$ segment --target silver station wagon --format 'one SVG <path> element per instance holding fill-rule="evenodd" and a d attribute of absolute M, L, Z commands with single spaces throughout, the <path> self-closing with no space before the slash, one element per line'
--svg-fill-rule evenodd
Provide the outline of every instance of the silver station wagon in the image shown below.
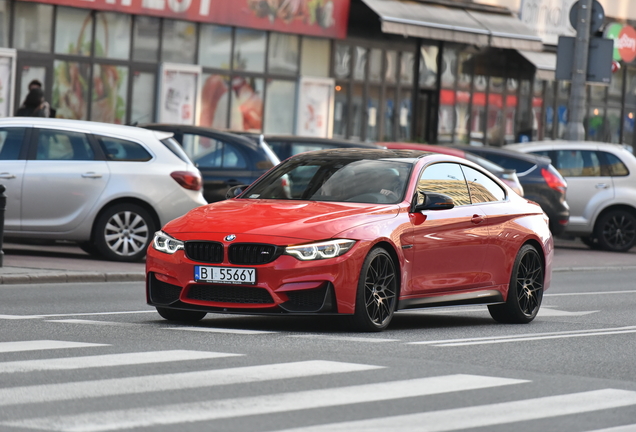
<path fill-rule="evenodd" d="M 68 240 L 76 242 L 87 252 L 115 261 L 136 261 L 143 258 L 156 230 L 169 221 L 206 202 L 202 195 L 202 183 L 200 173 L 170 134 L 133 127 L 84 121 L 22 117 L 0 119 L 0 184 L 5 185 L 7 200 L 5 214 L 4 236 L 8 239 Z"/>

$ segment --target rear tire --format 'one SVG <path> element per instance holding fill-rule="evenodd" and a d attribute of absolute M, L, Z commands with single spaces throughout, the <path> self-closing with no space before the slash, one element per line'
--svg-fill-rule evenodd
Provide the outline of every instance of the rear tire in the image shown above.
<path fill-rule="evenodd" d="M 598 220 L 595 227 L 595 236 L 598 240 L 599 246 L 602 250 L 617 252 L 626 252 L 636 245 L 636 216 L 631 212 L 624 210 L 612 210 L 602 215 Z"/>
<path fill-rule="evenodd" d="M 393 260 L 386 250 L 378 247 L 372 250 L 367 256 L 362 266 L 357 289 L 355 311 L 352 321 L 355 328 L 360 331 L 369 332 L 378 332 L 387 328 L 393 317 L 397 301 L 398 280 Z"/>
<path fill-rule="evenodd" d="M 160 307 L 155 307 L 160 316 L 167 320 L 171 321 L 190 322 L 197 322 L 204 318 L 207 314 L 206 312 L 192 311 L 176 309 L 172 309 Z"/>
<path fill-rule="evenodd" d="M 103 257 L 112 261 L 133 262 L 141 260 L 144 256 L 156 230 L 155 224 L 150 214 L 142 207 L 135 204 L 124 203 L 112 206 L 106 209 L 95 222 L 94 241 L 97 249 Z"/>
<path fill-rule="evenodd" d="M 514 262 L 510 281 L 507 299 L 505 303 L 489 305 L 488 309 L 493 319 L 498 322 L 521 324 L 530 322 L 536 317 L 542 301 L 544 281 L 544 271 L 541 257 L 535 248 L 526 244 L 520 249 Z"/>

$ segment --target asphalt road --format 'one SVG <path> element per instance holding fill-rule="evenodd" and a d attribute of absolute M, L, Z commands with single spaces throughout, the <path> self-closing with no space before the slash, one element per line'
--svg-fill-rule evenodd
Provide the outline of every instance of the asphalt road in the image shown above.
<path fill-rule="evenodd" d="M 483 431 L 586 431 L 623 432 L 636 430 L 636 314 L 636 268 L 623 267 L 606 270 L 575 270 L 555 272 L 539 316 L 530 325 L 503 325 L 493 322 L 484 307 L 445 308 L 398 313 L 388 331 L 377 334 L 349 333 L 343 321 L 332 319 L 211 315 L 196 325 L 176 325 L 163 320 L 144 301 L 143 282 L 7 285 L 0 288 L 0 430 L 7 432 L 41 430 L 72 431 L 132 430 L 173 431 L 384 431 L 393 430 L 424 431 L 468 430 Z"/>

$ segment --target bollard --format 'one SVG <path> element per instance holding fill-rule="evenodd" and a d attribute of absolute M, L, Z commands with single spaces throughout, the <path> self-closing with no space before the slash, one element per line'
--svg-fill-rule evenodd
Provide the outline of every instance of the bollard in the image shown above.
<path fill-rule="evenodd" d="M 0 184 L 0 267 L 4 266 L 3 265 L 3 257 L 4 253 L 2 249 L 3 242 L 4 224 L 4 217 L 6 205 L 6 197 L 4 193 L 6 189 L 4 185 Z"/>

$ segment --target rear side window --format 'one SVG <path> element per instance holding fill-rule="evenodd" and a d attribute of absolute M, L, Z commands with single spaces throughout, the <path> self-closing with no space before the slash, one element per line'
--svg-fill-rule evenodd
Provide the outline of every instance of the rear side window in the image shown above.
<path fill-rule="evenodd" d="M 187 163 L 191 163 L 190 159 L 181 146 L 177 140 L 171 137 L 160 140 L 162 144 L 163 144 L 173 153 L 183 161 Z"/>
<path fill-rule="evenodd" d="M 95 155 L 87 136 L 83 133 L 67 131 L 50 130 L 42 129 L 39 133 L 37 149 L 36 160 L 95 160 Z"/>
<path fill-rule="evenodd" d="M 456 206 L 463 205 L 470 205 L 471 203 L 469 192 L 462 170 L 458 164 L 450 163 L 438 163 L 427 167 L 422 174 L 418 182 L 417 188 L 419 192 L 425 193 L 440 193 L 450 196 L 453 200 Z"/>
<path fill-rule="evenodd" d="M 107 160 L 114 161 L 134 161 L 141 162 L 151 160 L 152 156 L 144 147 L 137 143 L 125 140 L 109 137 L 97 136 L 99 143 L 106 156 Z"/>
<path fill-rule="evenodd" d="M 232 144 L 210 137 L 200 135 L 184 133 L 182 142 L 185 150 L 188 155 L 193 161 L 197 167 L 204 168 L 246 169 L 248 165 L 246 160 L 241 151 Z"/>
<path fill-rule="evenodd" d="M 625 165 L 618 157 L 613 154 L 606 152 L 600 152 L 602 163 L 601 167 L 602 175 L 607 176 L 626 176 L 629 174 L 629 170 Z"/>
<path fill-rule="evenodd" d="M 25 128 L 0 128 L 0 160 L 17 160 L 19 157 L 23 142 L 25 132 Z"/>
<path fill-rule="evenodd" d="M 474 204 L 489 202 L 503 201 L 505 198 L 505 192 L 500 186 L 486 175 L 470 167 L 462 166 L 471 197 L 471 202 Z"/>
<path fill-rule="evenodd" d="M 601 175 L 601 164 L 598 155 L 596 151 L 582 150 L 560 150 L 556 151 L 556 164 L 555 166 L 562 176 L 567 177 L 596 177 Z"/>
<path fill-rule="evenodd" d="M 505 155 L 498 154 L 485 152 L 473 151 L 473 153 L 476 153 L 485 158 L 498 165 L 507 169 L 515 169 L 518 174 L 523 173 L 535 167 L 534 163 L 524 160 L 512 157 Z"/>

